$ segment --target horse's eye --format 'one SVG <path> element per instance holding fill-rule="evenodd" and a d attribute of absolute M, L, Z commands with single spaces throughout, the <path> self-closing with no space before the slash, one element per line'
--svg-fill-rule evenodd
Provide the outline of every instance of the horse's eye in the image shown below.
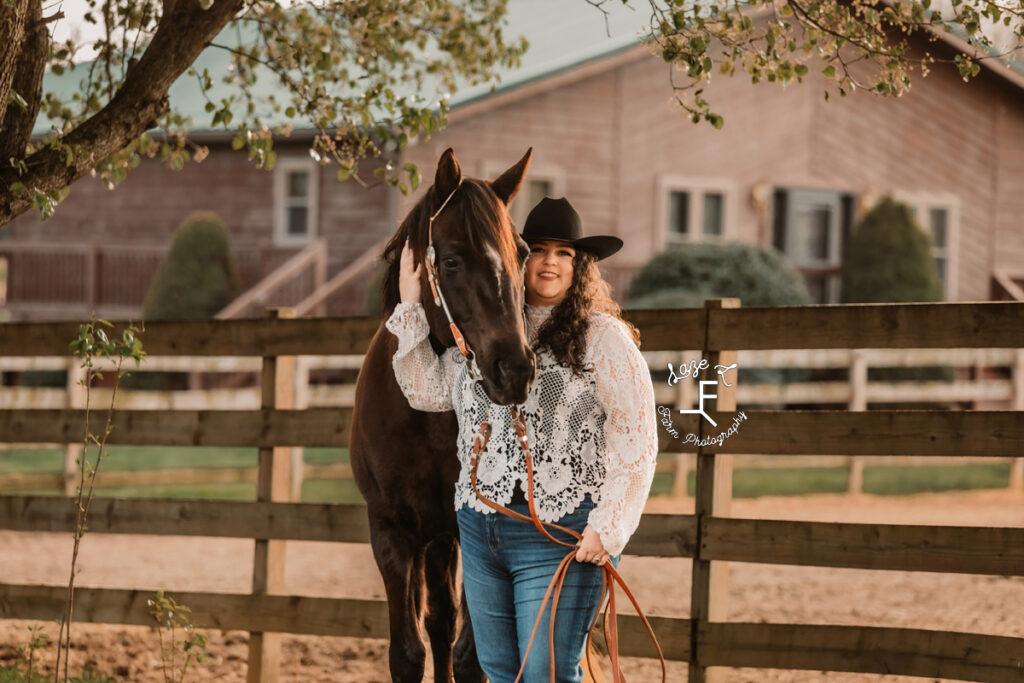
<path fill-rule="evenodd" d="M 459 265 L 457 259 L 450 257 L 442 259 L 442 264 L 446 270 L 453 271 L 457 270 Z"/>

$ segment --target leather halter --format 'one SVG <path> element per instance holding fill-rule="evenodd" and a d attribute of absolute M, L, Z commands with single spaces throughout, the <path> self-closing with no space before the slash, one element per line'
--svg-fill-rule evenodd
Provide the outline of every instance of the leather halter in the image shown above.
<path fill-rule="evenodd" d="M 483 496 L 477 486 L 477 472 L 480 455 L 486 448 L 492 432 L 491 424 L 483 422 L 474 438 L 471 459 L 470 483 L 478 499 L 489 507 L 513 519 L 533 523 L 540 533 L 551 541 L 571 549 L 560 562 L 550 582 L 540 607 L 515 683 L 521 683 L 527 660 L 549 599 L 551 603 L 548 643 L 553 648 L 555 619 L 558 601 L 568 569 L 575 557 L 581 535 L 573 530 L 559 525 L 543 522 L 538 518 L 534 503 L 532 454 L 529 447 L 524 414 L 515 407 L 509 407 L 514 428 L 525 459 L 527 475 L 527 494 L 530 516 L 518 513 Z M 594 677 L 589 647 L 590 633 L 596 623 L 606 595 L 608 599 L 603 625 L 605 637 L 612 662 L 613 682 L 626 683 L 618 662 L 618 634 L 616 621 L 614 584 L 618 583 L 641 619 L 658 653 L 662 670 L 662 683 L 668 679 L 664 656 L 652 628 L 632 593 L 610 562 L 603 563 L 601 599 L 588 628 L 586 660 L 592 679 L 601 680 Z M 576 545 L 563 541 L 551 535 L 547 528 L 558 530 L 578 540 Z M 554 650 L 550 654 L 550 682 L 555 683 L 556 677 Z"/>
<path fill-rule="evenodd" d="M 432 238 L 432 227 L 434 222 L 461 186 L 461 177 L 459 182 L 435 212 L 428 219 L 428 246 L 426 252 L 426 268 L 428 280 L 432 293 L 435 306 L 442 308 L 449 323 L 449 326 L 458 349 L 467 361 L 470 374 L 475 378 L 479 378 L 479 371 L 475 363 L 475 355 L 453 318 L 440 286 L 436 263 L 436 254 Z"/>

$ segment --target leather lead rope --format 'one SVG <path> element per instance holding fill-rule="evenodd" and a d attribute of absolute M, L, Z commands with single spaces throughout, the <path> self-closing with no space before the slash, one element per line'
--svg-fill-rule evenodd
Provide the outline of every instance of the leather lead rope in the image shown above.
<path fill-rule="evenodd" d="M 548 530 L 557 530 L 579 541 L 582 535 L 563 526 L 541 521 L 536 513 L 533 491 L 533 464 L 527 436 L 524 414 L 514 407 L 509 407 L 518 441 L 524 454 L 527 473 L 527 494 L 530 516 L 518 513 L 483 496 L 477 487 L 477 472 L 480 455 L 487 447 L 492 431 L 489 423 L 483 422 L 474 438 L 471 459 L 470 483 L 477 498 L 487 506 L 513 519 L 532 523 L 543 536 L 555 543 L 570 548 L 569 552 L 560 562 L 548 586 L 530 637 L 516 682 L 520 682 L 536 635 L 549 600 L 551 600 L 551 617 L 549 621 L 549 647 L 553 647 L 555 615 L 561 591 L 568 569 L 575 557 L 577 545 L 555 538 Z M 594 679 L 594 667 L 590 657 L 590 632 L 596 623 L 606 596 L 608 600 L 605 611 L 604 632 L 612 662 L 613 683 L 627 683 L 619 665 L 614 585 L 618 584 L 633 606 L 645 627 L 657 651 L 661 663 L 663 683 L 667 680 L 666 661 L 653 630 L 635 598 L 610 561 L 603 564 L 601 598 L 588 630 L 586 653 L 587 668 Z M 555 683 L 555 656 L 551 651 L 550 682 Z"/>

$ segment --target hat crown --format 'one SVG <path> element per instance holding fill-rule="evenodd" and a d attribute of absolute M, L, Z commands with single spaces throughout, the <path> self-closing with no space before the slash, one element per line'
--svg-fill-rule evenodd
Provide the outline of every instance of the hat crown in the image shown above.
<path fill-rule="evenodd" d="M 608 257 L 618 251 L 622 246 L 622 240 L 613 236 L 598 236 L 584 237 L 581 218 L 566 198 L 553 199 L 545 196 L 530 212 L 523 227 L 522 238 L 528 242 L 557 241 L 570 243 L 576 248 L 591 252 L 601 259 Z"/>
<path fill-rule="evenodd" d="M 563 197 L 558 199 L 545 197 L 532 209 L 527 218 L 523 230 L 523 238 L 529 240 L 543 240 L 547 239 L 573 242 L 582 237 L 582 230 L 581 219 L 568 200 Z"/>

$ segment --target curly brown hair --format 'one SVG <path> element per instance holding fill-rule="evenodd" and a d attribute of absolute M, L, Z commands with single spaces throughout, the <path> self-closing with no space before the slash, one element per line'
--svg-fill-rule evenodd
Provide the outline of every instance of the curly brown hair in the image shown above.
<path fill-rule="evenodd" d="M 640 347 L 640 338 L 638 330 L 621 316 L 621 308 L 611 297 L 609 284 L 601 277 L 595 254 L 582 250 L 577 250 L 573 260 L 573 279 L 564 299 L 554 307 L 549 318 L 539 327 L 535 349 L 547 348 L 560 364 L 573 370 L 574 374 L 581 375 L 588 369 L 584 362 L 586 347 L 586 337 L 592 314 L 596 312 L 609 314 L 626 325 L 635 343 Z"/>

